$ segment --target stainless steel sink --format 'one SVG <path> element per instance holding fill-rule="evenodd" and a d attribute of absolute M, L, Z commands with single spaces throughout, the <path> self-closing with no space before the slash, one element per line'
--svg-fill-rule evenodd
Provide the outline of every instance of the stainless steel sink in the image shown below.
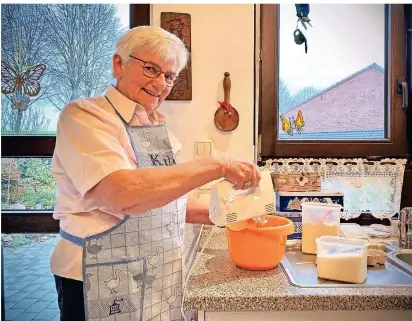
<path fill-rule="evenodd" d="M 388 260 L 395 266 L 399 269 L 412 276 L 412 249 L 403 249 L 399 250 L 396 250 L 390 253 Z"/>
<path fill-rule="evenodd" d="M 396 248 L 389 244 L 382 243 L 370 245 L 370 248 L 374 248 L 382 250 L 389 254 L 385 265 L 373 267 L 368 267 L 367 278 L 363 284 L 350 284 L 337 281 L 327 280 L 321 279 L 317 277 L 317 271 L 315 263 L 316 255 L 305 254 L 301 252 L 301 240 L 287 241 L 285 256 L 281 264 L 291 284 L 298 287 L 353 287 L 357 288 L 372 287 L 412 287 L 412 265 L 409 270 L 407 263 L 401 260 L 406 259 L 410 263 L 412 251 L 407 253 L 399 251 L 395 255 Z"/>
<path fill-rule="evenodd" d="M 412 251 L 410 252 L 404 252 L 406 253 L 401 252 L 395 253 L 394 256 L 398 259 L 412 267 Z"/>

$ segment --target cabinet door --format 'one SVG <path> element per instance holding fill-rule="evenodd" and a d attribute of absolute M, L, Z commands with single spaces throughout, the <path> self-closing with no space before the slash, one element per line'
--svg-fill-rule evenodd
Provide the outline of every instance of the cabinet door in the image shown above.
<path fill-rule="evenodd" d="M 282 311 L 260 312 L 205 312 L 205 321 L 287 321 L 334 321 L 339 320 L 362 321 L 412 321 L 412 311 L 390 311 L 375 310 L 371 311 Z M 203 321 L 200 317 L 204 314 L 199 312 L 199 321 Z"/>

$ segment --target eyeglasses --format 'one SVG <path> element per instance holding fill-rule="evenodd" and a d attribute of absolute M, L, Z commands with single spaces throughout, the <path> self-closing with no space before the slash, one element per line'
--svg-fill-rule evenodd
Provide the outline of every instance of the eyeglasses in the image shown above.
<path fill-rule="evenodd" d="M 161 75 L 163 73 L 165 76 L 165 80 L 166 86 L 171 87 L 172 87 L 174 83 L 177 78 L 177 75 L 173 73 L 166 73 L 161 71 L 159 67 L 149 62 L 143 60 L 132 55 L 129 55 L 130 57 L 139 61 L 143 63 L 143 74 L 148 77 L 154 79 Z"/>

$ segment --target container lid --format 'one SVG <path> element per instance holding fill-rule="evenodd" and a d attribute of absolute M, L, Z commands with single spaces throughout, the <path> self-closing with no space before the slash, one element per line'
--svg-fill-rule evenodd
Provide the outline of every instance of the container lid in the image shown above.
<path fill-rule="evenodd" d="M 343 207 L 339 204 L 329 204 L 313 202 L 303 202 L 301 203 L 302 209 L 307 206 L 312 207 L 320 207 L 327 208 L 340 209 Z"/>
<path fill-rule="evenodd" d="M 315 196 L 319 197 L 336 196 L 343 196 L 344 194 L 345 193 L 334 190 L 322 190 L 320 191 L 313 191 L 303 192 L 299 191 L 295 192 L 291 192 L 287 191 L 287 192 L 283 191 L 275 192 L 280 196 Z"/>
<path fill-rule="evenodd" d="M 366 252 L 368 244 L 368 240 L 341 237 L 325 236 L 321 236 L 314 241 L 316 241 L 317 253 L 318 256 L 322 256 L 351 255 L 356 255 L 364 253 L 366 256 Z"/>
<path fill-rule="evenodd" d="M 342 236 L 350 238 L 366 239 L 370 238 L 368 236 L 363 230 L 359 224 L 353 223 L 341 223 L 340 226 L 340 231 L 342 235 Z"/>
<path fill-rule="evenodd" d="M 334 245 L 334 244 L 339 245 L 348 246 L 365 247 L 368 245 L 368 241 L 363 239 L 359 239 L 351 238 L 336 236 L 322 236 L 318 238 L 315 239 L 316 243 L 326 243 Z"/>

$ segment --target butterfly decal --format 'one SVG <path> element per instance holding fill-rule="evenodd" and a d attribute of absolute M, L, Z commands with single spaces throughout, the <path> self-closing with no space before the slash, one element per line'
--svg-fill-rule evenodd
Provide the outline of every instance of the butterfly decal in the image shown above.
<path fill-rule="evenodd" d="M 18 72 L 5 62 L 1 60 L 1 92 L 4 94 L 11 94 L 15 92 L 19 92 L 23 91 L 27 96 L 34 97 L 38 95 L 40 91 L 40 85 L 39 80 L 42 76 L 46 68 L 45 64 L 39 64 L 29 68 L 22 72 Z"/>

